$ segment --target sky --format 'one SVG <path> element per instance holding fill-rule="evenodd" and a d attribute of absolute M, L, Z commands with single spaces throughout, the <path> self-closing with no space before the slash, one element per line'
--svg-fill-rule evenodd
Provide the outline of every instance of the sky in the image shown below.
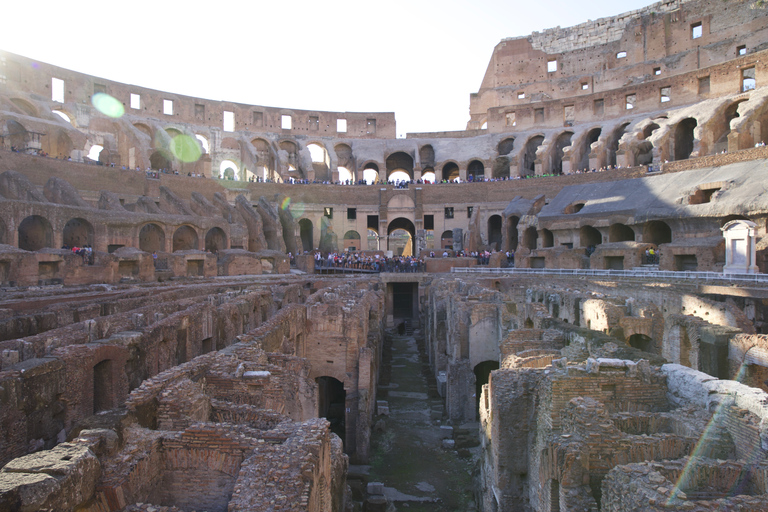
<path fill-rule="evenodd" d="M 640 8 L 653 3 L 647 0 L 593 1 L 557 0 L 518 1 L 486 0 L 391 0 L 383 1 L 347 0 L 236 1 L 190 2 L 136 0 L 132 2 L 39 1 L 8 0 L 0 22 L 0 49 L 101 78 L 196 97 L 275 107 L 340 112 L 395 112 L 398 137 L 413 132 L 464 130 L 469 119 L 469 95 L 478 91 L 495 45 L 504 38 L 523 36 L 557 26 L 566 27 Z"/>

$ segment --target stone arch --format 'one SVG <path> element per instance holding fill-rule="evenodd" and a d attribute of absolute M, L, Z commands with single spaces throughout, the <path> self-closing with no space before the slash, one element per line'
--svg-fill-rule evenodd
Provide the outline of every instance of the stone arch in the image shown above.
<path fill-rule="evenodd" d="M 535 162 L 537 157 L 536 154 L 537 150 L 543 143 L 546 138 L 542 135 L 536 135 L 529 138 L 525 145 L 523 155 L 522 176 L 530 176 L 535 174 Z"/>
<path fill-rule="evenodd" d="M 500 156 L 509 155 L 513 151 L 514 147 L 515 137 L 508 137 L 499 142 L 497 147 L 497 151 Z"/>
<path fill-rule="evenodd" d="M 671 228 L 664 221 L 649 221 L 644 224 L 643 229 L 643 242 L 650 243 L 657 246 L 666 243 L 671 243 L 672 239 L 672 235 Z"/>
<path fill-rule="evenodd" d="M 630 123 L 626 122 L 618 126 L 611 134 L 610 139 L 608 143 L 608 160 L 607 165 L 616 165 L 617 161 L 617 152 L 619 149 L 619 143 L 626 130 Z"/>
<path fill-rule="evenodd" d="M 602 127 L 596 127 L 589 130 L 584 137 L 578 166 L 579 170 L 589 170 L 590 166 L 590 155 L 592 150 L 591 148 L 592 144 L 598 141 L 602 132 Z"/>
<path fill-rule="evenodd" d="M 196 230 L 190 226 L 186 225 L 183 225 L 176 229 L 173 235 L 172 243 L 173 245 L 172 252 L 181 251 L 196 250 L 199 248 L 198 235 Z"/>
<path fill-rule="evenodd" d="M 586 248 L 593 247 L 602 244 L 602 236 L 600 232 L 595 228 L 589 225 L 585 225 L 580 228 L 580 246 Z"/>
<path fill-rule="evenodd" d="M 395 172 L 400 171 L 404 172 L 408 175 L 410 179 L 413 179 L 413 158 L 408 154 L 404 152 L 395 152 L 388 156 L 386 160 L 386 164 L 387 180 Z"/>
<path fill-rule="evenodd" d="M 70 156 L 74 147 L 74 145 L 69 135 L 63 130 L 59 129 L 51 133 L 47 138 L 48 147 L 47 151 L 52 156 L 62 158 L 66 158 Z"/>
<path fill-rule="evenodd" d="M 227 249 L 227 237 L 225 231 L 218 227 L 213 227 L 206 232 L 205 239 L 205 250 L 212 253 L 217 253 L 218 251 Z"/>
<path fill-rule="evenodd" d="M 335 377 L 327 376 L 320 376 L 315 379 L 318 386 L 318 417 L 326 418 L 330 424 L 330 430 L 341 438 L 342 441 L 346 447 L 346 391 L 343 382 Z"/>
<path fill-rule="evenodd" d="M 147 125 L 143 123 L 135 123 L 133 126 L 146 135 L 151 139 L 155 138 L 154 137 L 154 133 L 152 129 Z"/>
<path fill-rule="evenodd" d="M 300 236 L 302 243 L 302 248 L 305 252 L 309 252 L 314 249 L 313 240 L 313 224 L 311 220 L 306 218 L 301 218 L 298 223 L 299 224 Z"/>
<path fill-rule="evenodd" d="M 11 98 L 10 101 L 24 114 L 31 117 L 39 117 L 38 111 L 33 104 L 24 99 L 20 98 Z"/>
<path fill-rule="evenodd" d="M 732 120 L 739 117 L 738 109 L 739 105 L 748 100 L 744 98 L 729 104 L 725 109 L 721 117 L 722 122 L 714 126 L 717 131 L 713 134 L 713 146 L 710 150 L 710 153 L 718 153 L 728 149 L 728 136 L 731 131 L 730 125 Z"/>
<path fill-rule="evenodd" d="M 697 125 L 697 119 L 689 117 L 682 120 L 676 125 L 674 135 L 674 161 L 689 159 L 694 149 L 695 143 L 695 135 L 694 131 Z"/>
<path fill-rule="evenodd" d="M 422 168 L 433 167 L 435 163 L 435 152 L 432 146 L 428 144 L 423 146 L 419 150 L 419 157 Z"/>
<path fill-rule="evenodd" d="M 552 158 L 552 164 L 551 173 L 559 175 L 563 173 L 563 166 L 564 148 L 571 146 L 571 143 L 573 132 L 565 131 L 558 136 L 555 142 Z"/>
<path fill-rule="evenodd" d="M 506 219 L 506 245 L 505 249 L 509 251 L 516 251 L 518 246 L 518 230 L 519 216 L 511 216 Z"/>
<path fill-rule="evenodd" d="M 609 231 L 609 243 L 618 242 L 635 241 L 635 232 L 631 227 L 624 224 L 619 223 L 615 223 L 610 226 Z"/>
<path fill-rule="evenodd" d="M 393 250 L 394 245 L 390 247 L 390 242 L 392 242 L 392 233 L 397 230 L 403 230 L 407 232 L 411 239 L 405 243 L 408 244 L 403 249 L 402 255 L 412 255 L 415 253 L 415 249 L 413 245 L 415 238 L 415 227 L 412 221 L 404 217 L 399 217 L 388 223 L 387 229 L 388 241 L 388 250 Z"/>
<path fill-rule="evenodd" d="M 379 167 L 377 163 L 373 161 L 369 161 L 364 163 L 362 168 L 363 170 L 363 180 L 370 184 L 376 182 L 380 180 Z"/>
<path fill-rule="evenodd" d="M 541 236 L 542 242 L 541 244 L 542 248 L 550 248 L 554 246 L 554 239 L 553 234 L 550 230 L 545 228 L 541 230 Z"/>
<path fill-rule="evenodd" d="M 487 224 L 488 242 L 491 250 L 501 250 L 502 238 L 502 219 L 500 215 L 491 215 L 488 219 Z"/>
<path fill-rule="evenodd" d="M 441 235 L 441 249 L 452 249 L 453 243 L 453 230 L 445 230 Z"/>
<path fill-rule="evenodd" d="M 334 147 L 334 152 L 336 153 L 337 161 L 337 166 L 349 169 L 354 169 L 354 165 L 352 148 L 347 144 L 342 143 L 338 144 Z"/>
<path fill-rule="evenodd" d="M 66 223 L 63 230 L 63 244 L 71 248 L 76 246 L 81 248 L 85 245 L 94 246 L 94 229 L 90 222 L 81 218 L 73 218 Z"/>
<path fill-rule="evenodd" d="M 527 248 L 532 251 L 537 249 L 538 243 L 538 233 L 535 227 L 529 226 L 524 233 L 523 241 L 523 245 Z"/>
<path fill-rule="evenodd" d="M 478 160 L 473 160 L 468 164 L 467 173 L 467 179 L 474 181 L 481 181 L 484 177 L 485 170 L 484 166 L 482 162 Z"/>
<path fill-rule="evenodd" d="M 352 250 L 350 251 L 358 250 L 362 250 L 361 241 L 361 236 L 357 231 L 353 230 L 348 230 L 344 235 L 343 244 L 344 250 Z"/>
<path fill-rule="evenodd" d="M 150 167 L 157 170 L 162 169 L 172 169 L 172 164 L 170 159 L 160 150 L 156 150 L 151 154 L 150 159 Z"/>
<path fill-rule="evenodd" d="M 325 145 L 319 142 L 313 141 L 305 145 L 310 154 L 312 164 L 316 179 L 323 181 L 330 180 L 330 157 Z"/>
<path fill-rule="evenodd" d="M 53 248 L 53 230 L 51 224 L 46 218 L 36 215 L 32 215 L 23 219 L 18 228 L 18 245 L 20 249 L 28 251 L 36 251 L 46 247 Z"/>
<path fill-rule="evenodd" d="M 628 344 L 634 348 L 646 352 L 651 352 L 653 345 L 653 340 L 648 336 L 640 333 L 636 333 L 631 335 L 628 340 Z"/>
<path fill-rule="evenodd" d="M 27 129 L 20 123 L 9 118 L 6 122 L 7 133 L 10 141 L 10 145 L 18 150 L 22 150 L 26 149 L 28 139 L 29 135 Z"/>
<path fill-rule="evenodd" d="M 449 181 L 452 181 L 459 178 L 460 174 L 458 165 L 452 161 L 444 164 L 442 170 L 442 179 Z"/>
<path fill-rule="evenodd" d="M 653 122 L 651 122 L 651 123 L 644 127 L 642 131 L 642 138 L 644 139 L 648 139 L 654 132 L 660 128 L 660 127 L 657 123 Z"/>
<path fill-rule="evenodd" d="M 158 225 L 154 223 L 149 223 L 142 226 L 139 232 L 139 249 L 146 252 L 160 252 L 165 250 L 165 234 L 163 229 Z"/>

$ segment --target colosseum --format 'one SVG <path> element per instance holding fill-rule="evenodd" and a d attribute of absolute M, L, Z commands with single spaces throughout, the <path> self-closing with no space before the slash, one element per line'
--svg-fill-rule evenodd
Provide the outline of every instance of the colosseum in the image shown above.
<path fill-rule="evenodd" d="M 0 57 L 0 511 L 147 512 L 304 511 L 308 512 L 475 511 L 768 511 L 768 276 L 768 160 L 768 9 L 743 0 L 664 0 L 637 11 L 499 41 L 477 91 L 470 94 L 467 130 L 396 135 L 395 114 L 298 110 L 188 97 L 90 76 L 3 51 Z"/>

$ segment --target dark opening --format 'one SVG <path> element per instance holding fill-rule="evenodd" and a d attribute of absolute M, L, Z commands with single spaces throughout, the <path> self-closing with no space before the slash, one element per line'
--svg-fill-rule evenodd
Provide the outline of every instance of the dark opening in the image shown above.
<path fill-rule="evenodd" d="M 393 315 L 395 319 L 410 319 L 414 318 L 414 296 L 418 287 L 417 283 L 391 283 L 392 288 L 393 306 Z"/>
<path fill-rule="evenodd" d="M 50 224 L 45 218 L 34 215 L 25 218 L 18 227 L 18 241 L 20 249 L 28 251 L 35 251 L 47 247 L 52 247 L 53 241 L 53 232 Z"/>
<path fill-rule="evenodd" d="M 176 357 L 176 364 L 179 365 L 187 361 L 187 329 L 178 329 L 177 332 Z"/>
<path fill-rule="evenodd" d="M 147 252 L 164 251 L 165 247 L 164 232 L 157 224 L 148 224 L 143 226 L 139 234 L 139 248 L 143 251 Z"/>
<path fill-rule="evenodd" d="M 691 118 L 687 118 L 679 122 L 675 130 L 675 143 L 674 160 L 684 160 L 689 158 L 694 148 L 694 130 L 697 125 L 696 119 Z"/>
<path fill-rule="evenodd" d="M 111 360 L 104 360 L 93 367 L 93 410 L 94 414 L 102 411 L 111 409 L 113 400 L 114 393 L 112 388 L 111 369 Z"/>
<path fill-rule="evenodd" d="M 554 247 L 554 240 L 553 233 L 547 229 L 543 229 L 541 233 L 542 243 L 542 247 L 545 248 Z"/>
<path fill-rule="evenodd" d="M 536 228 L 531 226 L 527 228 L 524 234 L 524 240 L 523 242 L 524 246 L 533 251 L 537 249 L 538 239 L 538 234 Z"/>
<path fill-rule="evenodd" d="M 675 270 L 680 271 L 696 271 L 698 267 L 696 255 L 674 255 L 674 266 Z"/>
<path fill-rule="evenodd" d="M 535 170 L 536 150 L 540 147 L 544 140 L 544 136 L 535 136 L 528 141 L 525 147 L 525 152 L 523 158 L 523 173 L 526 175 L 535 175 Z"/>
<path fill-rule="evenodd" d="M 346 393 L 342 382 L 332 377 L 318 377 L 316 381 L 318 385 L 318 416 L 325 418 L 330 422 L 330 427 L 332 432 L 339 436 L 346 446 L 346 423 L 345 419 L 346 401 Z"/>
<path fill-rule="evenodd" d="M 198 249 L 198 236 L 196 230 L 189 226 L 181 226 L 174 232 L 172 241 L 173 245 L 173 252 L 180 251 L 194 250 Z"/>
<path fill-rule="evenodd" d="M 70 219 L 66 224 L 63 231 L 63 243 L 69 247 L 82 247 L 86 245 L 93 246 L 93 228 L 89 222 L 83 219 L 77 218 L 73 219 Z"/>
<path fill-rule="evenodd" d="M 632 334 L 629 339 L 629 345 L 639 350 L 646 352 L 650 352 L 653 343 L 651 338 L 645 335 L 641 334 Z"/>
<path fill-rule="evenodd" d="M 501 216 L 497 215 L 492 215 L 488 220 L 488 237 L 489 243 L 491 250 L 500 250 L 501 246 L 502 238 L 502 221 Z"/>
<path fill-rule="evenodd" d="M 605 259 L 605 268 L 609 270 L 624 270 L 624 256 L 606 256 Z"/>
<path fill-rule="evenodd" d="M 300 233 L 300 237 L 302 242 L 302 247 L 304 251 L 309 252 L 313 250 L 313 231 L 312 222 L 308 219 L 301 219 L 299 222 Z"/>
<path fill-rule="evenodd" d="M 205 238 L 205 250 L 216 254 L 219 250 L 223 250 L 227 248 L 226 235 L 222 229 L 217 227 L 213 227 L 207 232 Z"/>
<path fill-rule="evenodd" d="M 490 373 L 495 370 L 499 370 L 500 366 L 498 361 L 485 361 L 475 366 L 474 371 L 476 382 L 475 381 L 476 389 L 476 410 L 479 412 L 480 401 L 482 392 L 482 387 L 489 382 Z"/>
<path fill-rule="evenodd" d="M 671 229 L 664 221 L 652 221 L 644 224 L 643 235 L 643 242 L 655 244 L 657 246 L 664 243 L 668 243 L 672 242 Z"/>
<path fill-rule="evenodd" d="M 609 242 L 616 242 L 635 241 L 635 234 L 632 228 L 621 223 L 617 223 L 610 226 L 609 231 Z"/>
<path fill-rule="evenodd" d="M 507 218 L 507 250 L 513 251 L 517 250 L 518 244 L 518 229 L 519 217 L 515 216 L 510 216 L 512 217 Z"/>

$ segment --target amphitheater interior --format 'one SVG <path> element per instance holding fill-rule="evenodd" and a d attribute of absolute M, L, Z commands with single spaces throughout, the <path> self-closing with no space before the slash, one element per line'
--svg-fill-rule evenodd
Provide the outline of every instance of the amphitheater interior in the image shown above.
<path fill-rule="evenodd" d="M 529 511 L 768 510 L 768 173 L 768 10 L 742 1 L 665 0 L 632 12 L 499 41 L 477 92 L 471 93 L 466 131 L 396 134 L 395 113 L 326 112 L 215 101 L 123 84 L 0 51 L 0 511 L 334 511 L 448 510 L 446 505 L 396 492 L 374 479 L 380 447 L 377 436 L 394 427 L 396 391 L 393 340 L 410 340 L 418 346 L 432 406 L 426 413 L 436 430 L 435 453 L 455 453 L 471 465 L 473 490 L 462 511 Z M 421 483 L 405 490 L 412 496 L 433 486 Z M 413 474 L 414 483 L 439 477 Z M 413 434 L 392 430 L 389 439 Z"/>

